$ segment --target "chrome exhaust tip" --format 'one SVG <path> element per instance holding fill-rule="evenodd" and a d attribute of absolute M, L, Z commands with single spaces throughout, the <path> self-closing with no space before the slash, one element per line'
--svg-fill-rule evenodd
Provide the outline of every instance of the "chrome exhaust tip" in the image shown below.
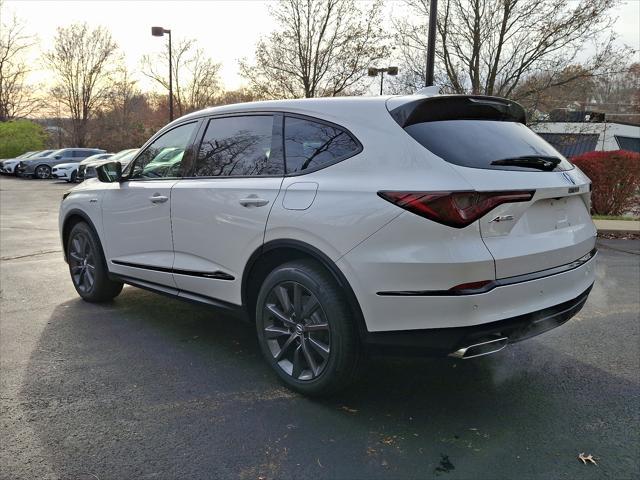
<path fill-rule="evenodd" d="M 505 348 L 508 342 L 508 337 L 500 337 L 461 348 L 449 354 L 452 357 L 462 359 L 469 359 L 496 353 Z"/>

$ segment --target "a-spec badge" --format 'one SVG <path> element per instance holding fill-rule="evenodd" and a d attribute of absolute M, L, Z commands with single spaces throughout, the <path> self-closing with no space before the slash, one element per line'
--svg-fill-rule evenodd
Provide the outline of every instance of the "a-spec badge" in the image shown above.
<path fill-rule="evenodd" d="M 503 216 L 498 216 L 491 220 L 489 223 L 495 222 L 498 223 L 506 221 L 512 221 L 514 220 L 514 216 L 512 215 L 505 215 Z"/>

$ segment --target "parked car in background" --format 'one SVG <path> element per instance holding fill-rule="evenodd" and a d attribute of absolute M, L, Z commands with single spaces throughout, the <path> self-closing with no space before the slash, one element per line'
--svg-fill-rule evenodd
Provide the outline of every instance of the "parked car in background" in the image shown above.
<path fill-rule="evenodd" d="M 595 280 L 596 230 L 589 214 L 591 180 L 527 127 L 524 108 L 511 100 L 482 96 L 421 94 L 397 97 L 323 98 L 246 103 L 213 108 L 189 114 L 166 126 L 147 142 L 126 169 L 109 160 L 98 168 L 98 180 L 79 185 L 66 194 L 60 206 L 59 227 L 70 276 L 77 293 L 88 302 L 107 302 L 119 294 L 125 283 L 233 312 L 255 323 L 259 345 L 268 364 L 287 386 L 305 394 L 326 394 L 348 385 L 362 368 L 367 351 L 415 352 L 466 359 L 498 352 L 506 346 L 560 326 L 582 309 Z"/>
<path fill-rule="evenodd" d="M 106 153 L 104 149 L 88 148 L 67 148 L 57 150 L 46 156 L 32 159 L 24 159 L 17 165 L 18 175 L 42 179 L 50 178 L 54 166 L 65 163 L 77 163 L 86 158 L 92 155 Z"/>
<path fill-rule="evenodd" d="M 79 166 L 84 163 L 88 163 L 94 161 L 107 159 L 113 156 L 113 153 L 102 153 L 93 155 L 80 162 L 58 164 L 52 168 L 52 177 L 65 180 L 68 182 L 76 182 Z"/>
<path fill-rule="evenodd" d="M 121 163 L 123 170 L 135 155 L 139 149 L 135 148 L 133 149 L 127 149 L 119 151 L 108 159 L 96 159 L 92 160 L 88 159 L 80 163 L 78 169 L 77 181 L 81 182 L 87 179 L 96 177 L 96 172 L 95 168 L 100 165 L 105 163 L 107 161 L 117 161 Z"/>
<path fill-rule="evenodd" d="M 27 152 L 15 158 L 11 159 L 5 159 L 0 162 L 0 172 L 6 174 L 17 174 L 16 169 L 17 165 L 23 160 L 46 156 L 54 152 L 56 150 L 44 150 L 40 151 L 35 151 Z"/>

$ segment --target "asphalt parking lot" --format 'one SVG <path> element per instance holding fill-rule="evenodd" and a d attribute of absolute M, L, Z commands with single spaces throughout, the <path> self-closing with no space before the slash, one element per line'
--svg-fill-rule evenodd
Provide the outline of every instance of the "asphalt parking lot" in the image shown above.
<path fill-rule="evenodd" d="M 3 177 L 0 181 L 0 477 L 4 479 L 189 479 L 210 478 L 415 479 L 640 478 L 640 240 L 600 240 L 598 281 L 583 311 L 566 325 L 492 356 L 464 362 L 451 359 L 374 359 L 365 377 L 356 387 L 339 397 L 321 401 L 307 399 L 282 388 L 261 358 L 252 327 L 214 314 L 209 310 L 129 287 L 110 305 L 92 305 L 81 301 L 74 291 L 60 249 L 57 228 L 57 208 L 68 185 L 54 181 L 34 181 Z M 598 465 L 583 465 L 576 457 L 581 452 L 595 456 Z"/>

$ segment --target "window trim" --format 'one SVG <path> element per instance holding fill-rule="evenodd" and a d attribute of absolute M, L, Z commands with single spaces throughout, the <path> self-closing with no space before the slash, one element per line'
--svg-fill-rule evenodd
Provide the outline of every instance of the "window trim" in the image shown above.
<path fill-rule="evenodd" d="M 285 163 L 285 177 L 294 177 L 304 175 L 318 171 L 346 160 L 363 152 L 364 148 L 362 144 L 354 134 L 350 130 L 343 126 L 329 121 L 306 115 L 294 113 L 288 113 L 283 113 L 282 130 L 282 150 Z M 347 134 L 357 146 L 356 150 L 349 154 L 341 156 L 334 160 L 315 167 L 295 172 L 287 172 L 286 155 L 286 140 L 285 131 L 286 117 L 296 118 L 307 121 L 326 125 L 340 130 Z"/>
<path fill-rule="evenodd" d="M 260 111 L 251 111 L 249 112 L 238 112 L 215 115 L 211 115 L 204 117 L 196 139 L 194 142 L 194 153 L 192 157 L 188 172 L 188 176 L 181 177 L 181 180 L 200 180 L 230 178 L 234 179 L 251 178 L 284 178 L 286 171 L 286 166 L 284 159 L 283 143 L 280 135 L 280 142 L 278 142 L 278 135 L 277 131 L 283 123 L 282 118 L 282 112 Z M 209 125 L 212 120 L 237 117 L 246 117 L 249 116 L 272 116 L 271 149 L 270 160 L 272 156 L 278 155 L 283 165 L 284 170 L 282 175 L 230 175 L 208 176 L 195 176 L 194 174 L 197 164 L 197 156 Z"/>
<path fill-rule="evenodd" d="M 153 181 L 180 180 L 186 177 L 181 176 L 173 177 L 147 178 L 129 178 L 135 164 L 139 158 L 146 150 L 149 146 L 162 136 L 175 129 L 190 124 L 195 124 L 195 127 L 187 143 L 181 166 L 185 164 L 185 156 L 189 161 L 193 155 L 193 147 L 202 127 L 202 118 L 197 118 L 173 125 L 170 124 L 164 127 L 149 139 L 139 150 L 136 155 L 127 166 L 120 182 L 125 182 L 142 181 L 146 182 Z"/>

